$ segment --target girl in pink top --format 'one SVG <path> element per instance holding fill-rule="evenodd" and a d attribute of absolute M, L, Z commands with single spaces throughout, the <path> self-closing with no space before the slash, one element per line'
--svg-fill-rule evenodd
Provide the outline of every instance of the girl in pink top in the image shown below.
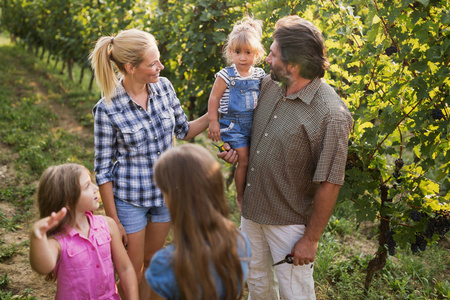
<path fill-rule="evenodd" d="M 98 187 L 92 182 L 89 171 L 83 166 L 76 164 L 65 164 L 49 167 L 43 174 L 40 180 L 38 194 L 38 203 L 41 219 L 34 224 L 30 237 L 30 265 L 38 274 L 47 275 L 46 280 L 57 280 L 57 288 L 56 299 L 120 299 L 115 282 L 114 266 L 118 274 L 126 299 L 138 299 L 138 290 L 137 281 L 134 269 L 122 243 L 117 225 L 113 219 L 104 216 L 91 214 L 99 207 Z"/>

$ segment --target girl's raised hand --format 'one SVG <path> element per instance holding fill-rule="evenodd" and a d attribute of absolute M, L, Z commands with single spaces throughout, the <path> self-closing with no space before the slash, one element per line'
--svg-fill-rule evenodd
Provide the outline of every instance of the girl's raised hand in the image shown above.
<path fill-rule="evenodd" d="M 45 234 L 51 229 L 58 225 L 60 221 L 64 218 L 67 212 L 67 208 L 63 207 L 58 213 L 52 212 L 50 216 L 42 219 L 36 222 L 33 227 L 33 232 L 36 238 L 41 239 L 42 239 Z"/>

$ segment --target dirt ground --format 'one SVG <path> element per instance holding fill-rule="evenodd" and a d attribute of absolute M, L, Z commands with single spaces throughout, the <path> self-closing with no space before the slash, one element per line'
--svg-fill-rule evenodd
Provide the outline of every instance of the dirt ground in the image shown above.
<path fill-rule="evenodd" d="M 0 241 L 5 249 L 16 244 L 16 251 L 11 259 L 7 259 L 0 263 L 0 279 L 7 274 L 7 278 L 11 281 L 7 284 L 7 289 L 12 292 L 12 295 L 22 295 L 26 294 L 34 296 L 38 299 L 53 299 L 56 291 L 56 284 L 52 282 L 46 282 L 44 278 L 32 270 L 29 264 L 28 251 L 28 237 L 33 221 L 37 220 L 38 213 L 36 207 L 33 207 L 35 218 L 14 231 L 0 228 Z M 93 132 L 80 125 L 73 115 L 73 111 L 57 102 L 50 103 L 51 108 L 59 118 L 58 127 L 63 128 L 73 134 L 78 135 L 84 139 L 93 138 Z M 16 153 L 6 145 L 0 142 L 0 188 L 8 178 L 15 178 L 14 161 L 18 157 Z M 7 219 L 12 219 L 16 214 L 16 209 L 12 204 L 4 202 L 0 202 L 0 213 L 3 213 Z M 34 88 L 36 92 L 42 96 L 43 101 L 47 101 L 47 92 L 40 83 L 39 78 L 35 78 L 28 83 Z M 97 213 L 104 214 L 103 210 L 99 209 Z M 37 182 L 33 183 L 37 186 Z"/>
<path fill-rule="evenodd" d="M 4 227 L 0 228 L 0 234 L 3 245 L 6 248 L 12 245 L 17 245 L 17 250 L 12 258 L 0 263 L 0 277 L 6 276 L 10 281 L 7 286 L 13 295 L 21 295 L 27 292 L 38 299 L 54 299 L 54 295 L 56 290 L 56 284 L 45 281 L 43 277 L 32 271 L 28 258 L 28 248 L 27 244 L 31 223 L 25 223 L 15 231 L 9 230 L 8 232 Z M 14 169 L 12 165 L 12 160 L 5 164 L 4 158 L 15 156 L 2 144 L 0 144 L 0 156 L 2 164 L 0 168 L 0 178 L 3 182 L 5 178 L 14 174 Z M 12 219 L 15 214 L 16 208 L 11 204 L 0 201 L 0 211 L 4 214 L 7 219 Z M 34 215 L 37 215 L 37 210 L 35 209 Z"/>

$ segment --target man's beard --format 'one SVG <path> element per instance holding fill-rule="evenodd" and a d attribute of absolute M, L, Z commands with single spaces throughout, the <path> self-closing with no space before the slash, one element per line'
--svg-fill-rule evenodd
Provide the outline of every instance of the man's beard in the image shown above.
<path fill-rule="evenodd" d="M 289 86 L 290 82 L 290 79 L 286 75 L 287 73 L 285 69 L 284 68 L 276 67 L 271 66 L 271 70 L 270 75 L 272 80 L 279 82 L 281 86 Z"/>

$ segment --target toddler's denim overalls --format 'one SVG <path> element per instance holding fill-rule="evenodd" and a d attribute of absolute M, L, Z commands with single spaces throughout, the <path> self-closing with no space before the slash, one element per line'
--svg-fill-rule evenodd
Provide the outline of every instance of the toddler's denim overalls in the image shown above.
<path fill-rule="evenodd" d="M 229 92 L 228 113 L 219 115 L 220 132 L 222 141 L 229 143 L 233 149 L 249 146 L 250 141 L 253 117 L 253 113 L 256 106 L 260 90 L 260 79 L 254 79 L 236 80 L 235 72 L 233 67 L 226 67 L 230 81 Z"/>

